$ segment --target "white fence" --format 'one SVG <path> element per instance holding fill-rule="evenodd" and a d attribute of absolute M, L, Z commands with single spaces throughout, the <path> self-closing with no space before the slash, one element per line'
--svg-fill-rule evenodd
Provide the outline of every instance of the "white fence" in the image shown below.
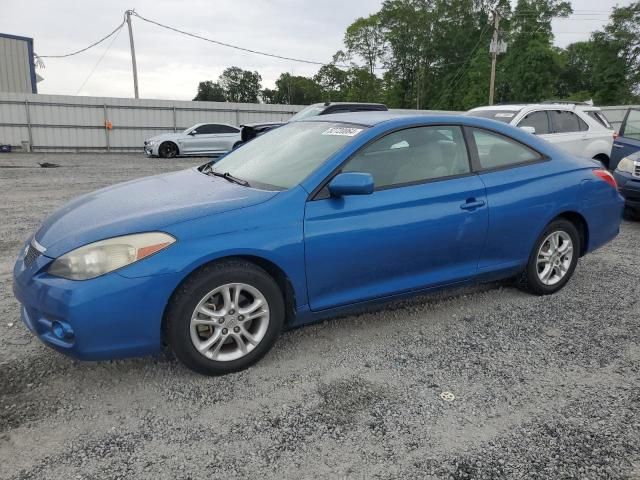
<path fill-rule="evenodd" d="M 628 105 L 626 106 L 605 106 L 601 108 L 614 129 L 618 131 L 623 121 L 627 111 L 630 108 L 640 108 L 640 106 L 634 105 Z"/>
<path fill-rule="evenodd" d="M 285 121 L 304 106 L 154 100 L 141 100 L 118 98 L 87 97 L 6 93 L 0 93 L 0 143 L 20 147 L 27 141 L 33 151 L 116 151 L 141 150 L 144 139 L 165 132 L 173 132 L 183 130 L 196 123 L 203 122 L 217 122 L 238 125 L 244 123 L 266 121 Z"/>
<path fill-rule="evenodd" d="M 0 144 L 9 144 L 16 148 L 30 148 L 34 151 L 140 151 L 144 140 L 159 133 L 180 131 L 198 122 L 216 122 L 240 125 L 244 123 L 268 121 L 284 121 L 304 107 L 299 105 L 283 105 L 153 100 L 98 97 L 88 97 L 10 93 L 0 93 Z M 615 129 L 619 128 L 628 106 L 602 107 Z M 405 114 L 428 113 L 459 113 L 453 112 L 397 109 L 392 111 Z"/>

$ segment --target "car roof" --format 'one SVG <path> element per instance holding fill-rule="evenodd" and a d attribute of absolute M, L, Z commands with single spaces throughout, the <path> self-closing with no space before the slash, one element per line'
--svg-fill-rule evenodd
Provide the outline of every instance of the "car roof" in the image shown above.
<path fill-rule="evenodd" d="M 370 102 L 318 102 L 309 106 L 322 106 L 326 107 L 333 106 L 347 105 L 362 106 L 372 106 L 383 107 L 387 108 L 385 104 L 380 103 Z"/>
<path fill-rule="evenodd" d="M 194 124 L 192 127 L 188 127 L 190 128 L 194 128 L 203 125 L 220 125 L 229 126 L 238 129 L 238 127 L 227 123 L 219 122 L 202 122 Z"/>
<path fill-rule="evenodd" d="M 601 111 L 600 107 L 591 105 L 578 103 L 560 102 L 557 103 L 549 102 L 543 103 L 517 104 L 502 104 L 490 106 L 482 106 L 471 109 L 470 112 L 477 111 L 519 111 L 526 108 L 534 108 L 544 110 L 552 110 L 557 109 L 573 111 L 575 110 L 590 111 Z"/>
<path fill-rule="evenodd" d="M 339 113 L 310 117 L 299 121 L 302 122 L 315 122 L 348 123 L 361 125 L 370 127 L 381 123 L 387 121 L 399 118 L 418 117 L 430 117 L 435 115 L 426 114 L 408 115 L 405 113 L 397 113 L 386 111 L 360 111 L 358 112 L 351 112 Z"/>
<path fill-rule="evenodd" d="M 535 104 L 510 104 L 506 105 L 499 105 L 485 106 L 477 107 L 468 111 L 498 110 L 503 111 L 518 111 L 524 108 L 534 105 Z"/>

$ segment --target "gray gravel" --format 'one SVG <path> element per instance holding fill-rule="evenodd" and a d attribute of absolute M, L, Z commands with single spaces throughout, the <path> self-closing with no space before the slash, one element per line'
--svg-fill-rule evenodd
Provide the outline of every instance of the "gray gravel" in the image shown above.
<path fill-rule="evenodd" d="M 169 162 L 122 155 L 12 155 L 0 155 L 0 462 L 0 478 L 79 479 L 144 478 L 319 478 L 566 479 L 640 478 L 640 257 L 640 222 L 625 222 L 617 240 L 580 261 L 574 278 L 564 290 L 552 297 L 538 298 L 499 283 L 463 289 L 391 305 L 377 312 L 334 320 L 286 333 L 267 357 L 250 370 L 217 379 L 192 374 L 173 360 L 162 357 L 98 363 L 77 363 L 39 344 L 20 322 L 18 305 L 11 293 L 11 267 L 22 243 L 46 214 L 76 195 L 120 181 L 197 164 L 197 158 Z M 61 163 L 62 168 L 40 169 L 35 162 Z M 439 397 L 443 391 L 453 392 L 455 400 L 448 403 Z"/>

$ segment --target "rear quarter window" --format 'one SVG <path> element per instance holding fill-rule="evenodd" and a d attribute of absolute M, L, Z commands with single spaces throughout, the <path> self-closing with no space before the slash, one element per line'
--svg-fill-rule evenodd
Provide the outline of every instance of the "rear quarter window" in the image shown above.
<path fill-rule="evenodd" d="M 585 113 L 590 117 L 606 128 L 611 129 L 612 127 L 605 115 L 601 112 L 597 111 L 590 111 Z"/>

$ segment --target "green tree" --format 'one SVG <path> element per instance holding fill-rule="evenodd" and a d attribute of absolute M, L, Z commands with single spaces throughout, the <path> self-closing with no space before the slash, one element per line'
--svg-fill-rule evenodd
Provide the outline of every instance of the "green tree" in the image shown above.
<path fill-rule="evenodd" d="M 258 72 L 253 72 L 236 67 L 230 67 L 224 70 L 218 81 L 225 94 L 226 100 L 230 102 L 257 103 L 260 95 L 262 78 Z"/>
<path fill-rule="evenodd" d="M 379 15 L 375 14 L 365 18 L 360 17 L 347 28 L 344 38 L 344 42 L 348 54 L 352 56 L 356 55 L 362 58 L 367 66 L 370 74 L 374 76 L 376 67 L 379 61 L 383 59 L 386 50 L 385 39 Z"/>
<path fill-rule="evenodd" d="M 322 92 L 322 99 L 325 101 L 344 101 L 347 99 L 348 81 L 348 73 L 334 64 L 329 64 L 321 67 L 318 72 L 314 77 L 314 81 L 318 84 Z"/>
<path fill-rule="evenodd" d="M 566 17 L 573 11 L 569 2 L 558 0 L 518 0 L 510 25 L 509 44 L 507 53 L 502 61 L 496 90 L 498 94 L 496 97 L 498 101 L 527 102 L 535 102 L 558 97 L 558 79 L 562 70 L 562 59 L 558 51 L 553 46 L 552 19 L 559 17 Z"/>
<path fill-rule="evenodd" d="M 261 91 L 260 96 L 262 101 L 267 104 L 273 104 L 277 103 L 276 100 L 277 90 L 273 89 L 266 88 Z"/>
<path fill-rule="evenodd" d="M 282 73 L 276 82 L 276 92 L 274 96 L 275 103 L 284 104 L 296 104 L 305 105 L 315 103 L 322 101 L 322 88 L 311 78 L 300 76 L 294 76 L 288 73 Z"/>
<path fill-rule="evenodd" d="M 210 81 L 199 82 L 197 94 L 193 99 L 195 101 L 206 101 L 225 102 L 226 98 L 224 90 L 218 82 L 214 82 L 209 80 Z"/>

